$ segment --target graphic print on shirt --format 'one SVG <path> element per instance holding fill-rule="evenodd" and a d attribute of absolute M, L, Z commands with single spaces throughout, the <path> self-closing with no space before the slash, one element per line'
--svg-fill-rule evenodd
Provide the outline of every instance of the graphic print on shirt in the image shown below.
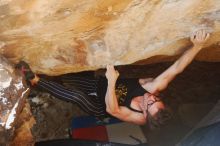
<path fill-rule="evenodd" d="M 116 88 L 115 92 L 116 94 L 117 100 L 118 98 L 119 105 L 123 105 L 125 101 L 127 94 L 128 91 L 126 90 L 128 90 L 126 86 L 122 84 L 119 84 Z"/>

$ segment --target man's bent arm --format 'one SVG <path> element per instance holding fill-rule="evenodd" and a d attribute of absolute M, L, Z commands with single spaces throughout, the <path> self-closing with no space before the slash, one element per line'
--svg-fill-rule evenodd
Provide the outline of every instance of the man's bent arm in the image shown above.
<path fill-rule="evenodd" d="M 112 84 L 108 82 L 108 85 L 105 99 L 106 107 L 107 112 L 112 113 L 117 112 L 119 109 L 118 101 L 115 93 L 115 84 Z"/>
<path fill-rule="evenodd" d="M 105 99 L 106 105 L 106 111 L 113 116 L 123 121 L 128 122 L 129 122 L 140 125 L 144 125 L 146 122 L 145 118 L 144 118 L 143 114 L 137 113 L 132 111 L 126 107 L 122 106 L 119 106 L 115 92 L 115 87 L 111 85 L 108 85 L 108 86 Z"/>
<path fill-rule="evenodd" d="M 113 116 L 123 121 L 130 122 L 141 125 L 145 123 L 146 121 L 143 115 L 144 114 L 137 113 L 132 111 L 126 107 L 122 106 L 119 106 L 117 98 L 115 92 L 115 87 L 116 81 L 119 75 L 119 73 L 115 70 L 113 66 L 107 66 L 107 69 L 106 76 L 108 80 L 108 85 L 106 94 L 105 99 L 106 107 L 106 111 Z"/>

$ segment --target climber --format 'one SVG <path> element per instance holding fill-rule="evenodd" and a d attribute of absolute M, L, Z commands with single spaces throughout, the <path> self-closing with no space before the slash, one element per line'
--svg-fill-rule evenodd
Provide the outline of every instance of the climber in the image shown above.
<path fill-rule="evenodd" d="M 21 69 L 28 82 L 33 86 L 37 86 L 42 88 L 46 90 L 56 97 L 68 101 L 75 103 L 83 110 L 89 114 L 93 115 L 99 118 L 102 118 L 110 115 L 119 119 L 125 121 L 141 125 L 148 123 L 151 128 L 156 127 L 161 124 L 170 117 L 169 111 L 167 109 L 159 95 L 160 91 L 164 90 L 173 79 L 179 74 L 191 63 L 193 59 L 196 55 L 202 48 L 205 43 L 209 37 L 209 33 L 204 30 L 200 30 L 191 36 L 191 40 L 193 44 L 193 47 L 184 52 L 184 54 L 172 65 L 155 79 L 151 78 L 139 79 L 130 78 L 126 79 L 118 79 L 120 73 L 115 69 L 113 65 L 107 65 L 107 70 L 105 74 L 106 78 L 102 77 L 97 78 L 93 77 L 77 76 L 67 76 L 65 80 L 73 85 L 74 88 L 68 88 L 61 84 L 41 78 L 37 75 L 32 72 L 27 63 L 23 62 L 23 61 L 17 64 L 17 68 Z"/>

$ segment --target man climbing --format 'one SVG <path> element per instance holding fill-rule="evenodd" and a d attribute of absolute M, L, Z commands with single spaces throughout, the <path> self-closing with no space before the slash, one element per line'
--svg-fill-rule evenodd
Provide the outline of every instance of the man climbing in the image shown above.
<path fill-rule="evenodd" d="M 21 69 L 28 82 L 30 82 L 33 86 L 35 85 L 42 88 L 46 90 L 56 97 L 68 101 L 75 103 L 83 110 L 89 114 L 93 115 L 99 118 L 102 118 L 109 114 L 123 121 L 129 122 L 142 125 L 148 122 L 152 128 L 153 127 L 163 123 L 169 116 L 164 104 L 159 97 L 159 93 L 167 87 L 169 83 L 189 65 L 192 61 L 196 55 L 202 48 L 204 44 L 209 37 L 209 33 L 204 30 L 200 30 L 191 36 L 191 40 L 193 44 L 193 47 L 184 52 L 184 54 L 172 65 L 155 79 L 151 78 L 141 79 L 122 79 L 118 79 L 119 75 L 118 71 L 114 69 L 114 65 L 107 65 L 106 78 L 102 77 L 98 78 L 92 77 L 84 78 L 86 77 L 73 76 L 67 77 L 65 80 L 71 84 L 73 84 L 73 88 L 68 88 L 62 85 L 55 82 L 45 80 L 39 77 L 32 72 L 28 65 L 24 62 L 20 62 L 17 66 L 20 70 Z"/>

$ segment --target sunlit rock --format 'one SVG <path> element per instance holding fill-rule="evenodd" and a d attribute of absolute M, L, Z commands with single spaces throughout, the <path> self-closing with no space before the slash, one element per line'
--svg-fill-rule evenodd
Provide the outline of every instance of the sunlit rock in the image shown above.
<path fill-rule="evenodd" d="M 113 64 L 117 65 L 124 64 L 130 64 L 142 60 L 146 63 L 160 62 L 169 59 L 169 56 L 175 56 L 181 53 L 190 46 L 189 36 L 196 30 L 203 28 L 212 34 L 210 39 L 207 43 L 205 49 L 197 56 L 196 60 L 213 61 L 220 61 L 219 41 L 220 35 L 220 0 L 211 0 L 207 1 L 201 0 L 140 0 L 125 0 L 121 1 L 117 0 L 41 0 L 1 0 L 0 5 L 0 53 L 16 63 L 20 60 L 24 60 L 29 63 L 32 69 L 37 73 L 42 73 L 50 75 L 57 75 L 72 72 L 76 72 L 84 70 L 91 70 L 105 67 L 106 64 Z"/>
<path fill-rule="evenodd" d="M 15 125 L 17 122 L 16 120 L 24 106 L 26 96 L 28 95 L 29 89 L 24 82 L 22 77 L 6 59 L 0 55 L 0 145 L 8 142 L 13 138 L 15 129 Z"/>

